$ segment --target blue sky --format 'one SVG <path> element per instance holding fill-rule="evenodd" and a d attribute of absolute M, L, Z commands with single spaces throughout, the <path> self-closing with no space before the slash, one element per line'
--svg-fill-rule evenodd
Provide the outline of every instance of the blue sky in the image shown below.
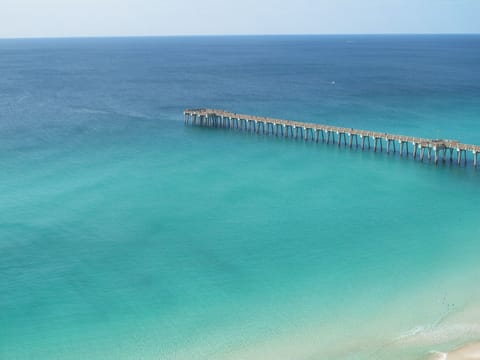
<path fill-rule="evenodd" d="M 0 0 L 0 37 L 54 37 L 77 36 L 174 35 L 231 34 L 336 34 L 377 33 L 480 33 L 480 0 L 229 0 Z"/>

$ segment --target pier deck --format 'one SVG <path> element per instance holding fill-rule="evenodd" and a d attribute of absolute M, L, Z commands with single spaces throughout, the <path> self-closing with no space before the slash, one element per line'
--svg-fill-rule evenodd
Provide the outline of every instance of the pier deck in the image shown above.
<path fill-rule="evenodd" d="M 384 147 L 387 153 L 397 152 L 396 144 L 399 146 L 398 153 L 402 156 L 409 156 L 410 151 L 415 160 L 419 154 L 419 158 L 422 162 L 426 153 L 428 160 L 432 160 L 433 151 L 433 161 L 438 164 L 440 157 L 444 163 L 449 152 L 449 161 L 453 162 L 455 152 L 457 165 L 461 165 L 462 161 L 467 165 L 467 154 L 472 153 L 473 165 L 477 167 L 477 156 L 480 151 L 480 146 L 461 143 L 455 140 L 439 139 L 430 139 L 365 130 L 310 123 L 247 115 L 212 109 L 185 109 L 184 114 L 184 120 L 185 124 L 243 130 L 258 133 L 280 136 L 298 138 L 299 136 L 306 141 L 310 139 L 317 142 L 321 140 L 322 142 L 353 147 L 351 146 L 383 151 Z"/>

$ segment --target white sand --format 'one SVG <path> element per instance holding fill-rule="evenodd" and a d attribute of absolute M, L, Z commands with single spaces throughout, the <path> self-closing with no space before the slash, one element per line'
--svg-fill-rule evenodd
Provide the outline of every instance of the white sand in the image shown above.
<path fill-rule="evenodd" d="M 472 343 L 461 347 L 455 350 L 448 353 L 447 354 L 446 359 L 449 360 L 480 360 L 480 342 L 476 342 L 478 343 Z"/>

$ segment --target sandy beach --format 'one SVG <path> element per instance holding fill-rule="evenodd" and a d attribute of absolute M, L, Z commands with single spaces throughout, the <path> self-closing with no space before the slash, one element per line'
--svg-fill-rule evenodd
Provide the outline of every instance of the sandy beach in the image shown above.
<path fill-rule="evenodd" d="M 439 352 L 435 352 L 431 358 L 433 360 L 476 360 L 480 359 L 480 342 L 474 342 L 476 343 L 471 343 L 458 348 L 452 351 L 447 353 Z"/>

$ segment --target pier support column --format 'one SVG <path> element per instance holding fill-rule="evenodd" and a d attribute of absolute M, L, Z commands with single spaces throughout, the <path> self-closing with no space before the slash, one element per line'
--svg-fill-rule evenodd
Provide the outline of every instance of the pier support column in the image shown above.
<path fill-rule="evenodd" d="M 430 162 L 431 158 L 431 152 L 432 148 L 430 146 L 428 149 L 428 159 Z"/>
<path fill-rule="evenodd" d="M 365 137 L 362 135 L 360 135 L 362 140 L 362 147 L 361 145 L 362 150 L 364 150 L 365 144 Z"/>
<path fill-rule="evenodd" d="M 461 161 L 461 153 L 460 149 L 457 149 L 457 164 L 460 165 Z"/>
<path fill-rule="evenodd" d="M 439 164 L 438 163 L 438 150 L 435 146 L 434 151 L 434 157 L 435 165 Z"/>
<path fill-rule="evenodd" d="M 420 161 L 423 161 L 424 156 L 425 152 L 425 149 L 421 144 L 420 149 Z"/>
<path fill-rule="evenodd" d="M 404 142 L 400 141 L 399 140 L 400 148 L 400 155 L 402 158 L 403 154 L 403 150 Z"/>
<path fill-rule="evenodd" d="M 475 151 L 472 152 L 473 156 L 474 167 L 477 167 L 477 154 L 479 154 Z"/>
<path fill-rule="evenodd" d="M 330 131 L 327 131 L 327 135 L 326 144 L 329 144 L 330 136 Z"/>
<path fill-rule="evenodd" d="M 375 152 L 376 152 L 377 146 L 377 138 L 373 137 L 374 145 L 373 149 L 374 151 Z"/>
<path fill-rule="evenodd" d="M 390 146 L 390 140 L 388 139 L 386 139 L 387 145 L 387 154 L 389 154 Z"/>
<path fill-rule="evenodd" d="M 349 148 L 352 148 L 353 137 L 351 133 L 347 134 L 349 135 Z"/>
<path fill-rule="evenodd" d="M 337 138 L 338 144 L 337 144 L 339 148 L 341 144 L 341 137 L 342 133 L 337 132 L 337 136 L 338 140 Z"/>
<path fill-rule="evenodd" d="M 303 127 L 304 136 L 304 140 L 307 141 L 308 141 L 308 129 L 305 127 Z"/>
<path fill-rule="evenodd" d="M 320 130 L 316 129 L 315 134 L 315 142 L 319 143 L 318 142 L 319 138 L 319 134 Z"/>

